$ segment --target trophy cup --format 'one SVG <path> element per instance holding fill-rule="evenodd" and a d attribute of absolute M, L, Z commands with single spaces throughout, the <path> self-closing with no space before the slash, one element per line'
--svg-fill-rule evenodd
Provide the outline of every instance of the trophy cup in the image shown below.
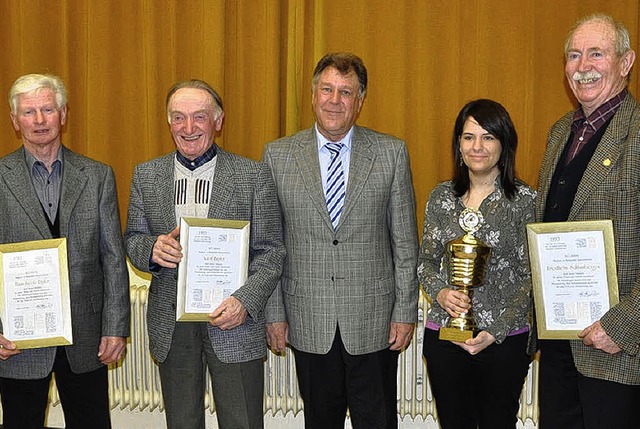
<path fill-rule="evenodd" d="M 451 287 L 464 293 L 472 300 L 474 288 L 483 284 L 487 265 L 491 251 L 491 247 L 476 238 L 472 235 L 478 231 L 484 220 L 481 212 L 467 207 L 459 216 L 459 223 L 466 234 L 446 243 L 444 264 L 448 274 L 448 283 Z M 467 312 L 459 314 L 458 318 L 449 317 L 445 326 L 439 330 L 439 339 L 444 340 L 463 342 L 468 339 L 472 338 L 477 330 L 477 323 L 471 307 Z"/>

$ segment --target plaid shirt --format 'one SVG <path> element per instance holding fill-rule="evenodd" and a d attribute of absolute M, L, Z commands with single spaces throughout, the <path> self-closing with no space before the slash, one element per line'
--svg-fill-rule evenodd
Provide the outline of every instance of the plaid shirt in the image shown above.
<path fill-rule="evenodd" d="M 587 118 L 581 106 L 574 114 L 572 126 L 573 139 L 570 143 L 571 145 L 566 157 L 565 166 L 573 159 L 592 137 L 617 111 L 628 92 L 626 88 L 623 91 L 599 107 Z"/>
<path fill-rule="evenodd" d="M 193 171 L 197 168 L 205 164 L 210 161 L 216 156 L 217 152 L 217 146 L 213 143 L 203 154 L 193 160 L 190 160 L 183 155 L 178 151 L 176 151 L 176 158 L 183 166 L 191 171 Z"/>

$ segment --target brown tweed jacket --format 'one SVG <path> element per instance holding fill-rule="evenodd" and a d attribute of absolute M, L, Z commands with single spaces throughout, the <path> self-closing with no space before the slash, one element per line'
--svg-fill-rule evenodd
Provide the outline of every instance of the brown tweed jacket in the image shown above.
<path fill-rule="evenodd" d="M 569 216 L 569 221 L 582 220 L 611 219 L 614 225 L 615 245 L 619 286 L 620 303 L 609 310 L 601 319 L 602 327 L 623 350 L 613 355 L 585 346 L 578 340 L 570 341 L 577 369 L 586 376 L 627 384 L 640 385 L 640 379 L 640 268 L 640 107 L 630 93 L 612 120 L 588 165 L 577 191 Z M 536 208 L 536 219 L 541 221 L 546 203 L 546 199 L 554 171 L 571 131 L 572 113 L 568 113 L 552 126 L 548 136 L 547 146 L 538 181 L 539 190 Z"/>

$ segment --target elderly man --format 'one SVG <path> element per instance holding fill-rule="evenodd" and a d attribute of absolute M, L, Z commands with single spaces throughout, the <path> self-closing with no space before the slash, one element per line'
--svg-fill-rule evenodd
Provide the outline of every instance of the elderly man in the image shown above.
<path fill-rule="evenodd" d="M 550 130 L 546 151 L 539 177 L 539 197 L 537 201 L 537 219 L 546 222 L 611 219 L 614 227 L 620 302 L 604 314 L 602 318 L 582 331 L 577 341 L 546 340 L 538 342 L 541 353 L 540 376 L 540 425 L 541 429 L 558 428 L 638 428 L 637 406 L 640 402 L 640 258 L 640 107 L 627 88 L 629 74 L 635 59 L 635 53 L 630 49 L 629 34 L 625 27 L 605 15 L 593 15 L 578 21 L 569 34 L 565 46 L 565 74 L 570 87 L 580 105 L 576 111 L 566 114 Z"/>
<path fill-rule="evenodd" d="M 73 152 L 61 144 L 62 128 L 67 119 L 66 89 L 58 76 L 31 74 L 18 78 L 9 91 L 12 124 L 22 138 L 23 146 L 0 160 L 0 243 L 8 243 L 66 237 L 67 242 L 73 345 L 20 350 L 10 341 L 0 334 L 0 394 L 2 399 L 4 428 L 43 428 L 51 375 L 55 374 L 67 428 L 110 428 L 108 396 L 107 365 L 120 359 L 124 352 L 129 331 L 130 315 L 128 277 L 118 211 L 114 173 L 110 167 Z"/>
<path fill-rule="evenodd" d="M 263 309 L 280 276 L 285 253 L 282 238 L 281 218 L 275 187 L 267 166 L 225 151 L 214 143 L 215 134 L 221 130 L 224 114 L 221 98 L 207 83 L 197 80 L 176 83 L 167 95 L 167 117 L 177 151 L 137 166 L 133 178 L 125 238 L 128 255 L 138 269 L 152 273 L 147 316 L 151 351 L 159 365 L 168 428 L 204 429 L 204 380 L 203 357 L 211 374 L 218 422 L 221 428 L 263 428 L 263 358 L 266 352 L 265 329 Z M 176 322 L 177 268 L 183 254 L 178 239 L 180 217 L 227 219 L 250 221 L 249 280 L 210 314 L 210 322 Z"/>
<path fill-rule="evenodd" d="M 418 248 L 414 196 L 407 150 L 402 140 L 355 125 L 367 88 L 367 71 L 361 59 L 351 53 L 335 53 L 324 56 L 316 66 L 312 82 L 312 105 L 316 121 L 314 127 L 268 144 L 262 157 L 271 168 L 283 212 L 285 245 L 287 253 L 282 279 L 267 307 L 267 328 L 269 345 L 276 351 L 284 350 L 287 338 L 294 350 L 300 390 L 304 401 L 305 428 L 343 429 L 347 407 L 354 428 L 397 428 L 396 384 L 398 353 L 410 343 L 417 315 L 418 284 L 416 272 Z"/>

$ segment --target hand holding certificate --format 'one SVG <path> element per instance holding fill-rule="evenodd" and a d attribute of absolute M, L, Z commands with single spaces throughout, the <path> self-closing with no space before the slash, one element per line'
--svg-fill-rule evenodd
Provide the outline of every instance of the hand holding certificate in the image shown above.
<path fill-rule="evenodd" d="M 178 287 L 176 313 L 176 321 L 209 321 L 208 315 L 216 309 L 247 281 L 248 273 L 249 239 L 249 221 L 241 221 L 189 218 L 182 218 L 180 228 L 180 240 L 183 256 L 178 268 Z M 229 312 L 234 308 L 234 301 L 229 301 Z"/>
<path fill-rule="evenodd" d="M 610 308 L 618 302 L 617 277 L 615 265 L 615 254 L 612 223 L 608 220 L 596 221 L 547 223 L 536 223 L 527 225 L 528 240 L 532 271 L 533 287 L 539 339 L 577 339 L 580 332 L 600 319 Z"/>

